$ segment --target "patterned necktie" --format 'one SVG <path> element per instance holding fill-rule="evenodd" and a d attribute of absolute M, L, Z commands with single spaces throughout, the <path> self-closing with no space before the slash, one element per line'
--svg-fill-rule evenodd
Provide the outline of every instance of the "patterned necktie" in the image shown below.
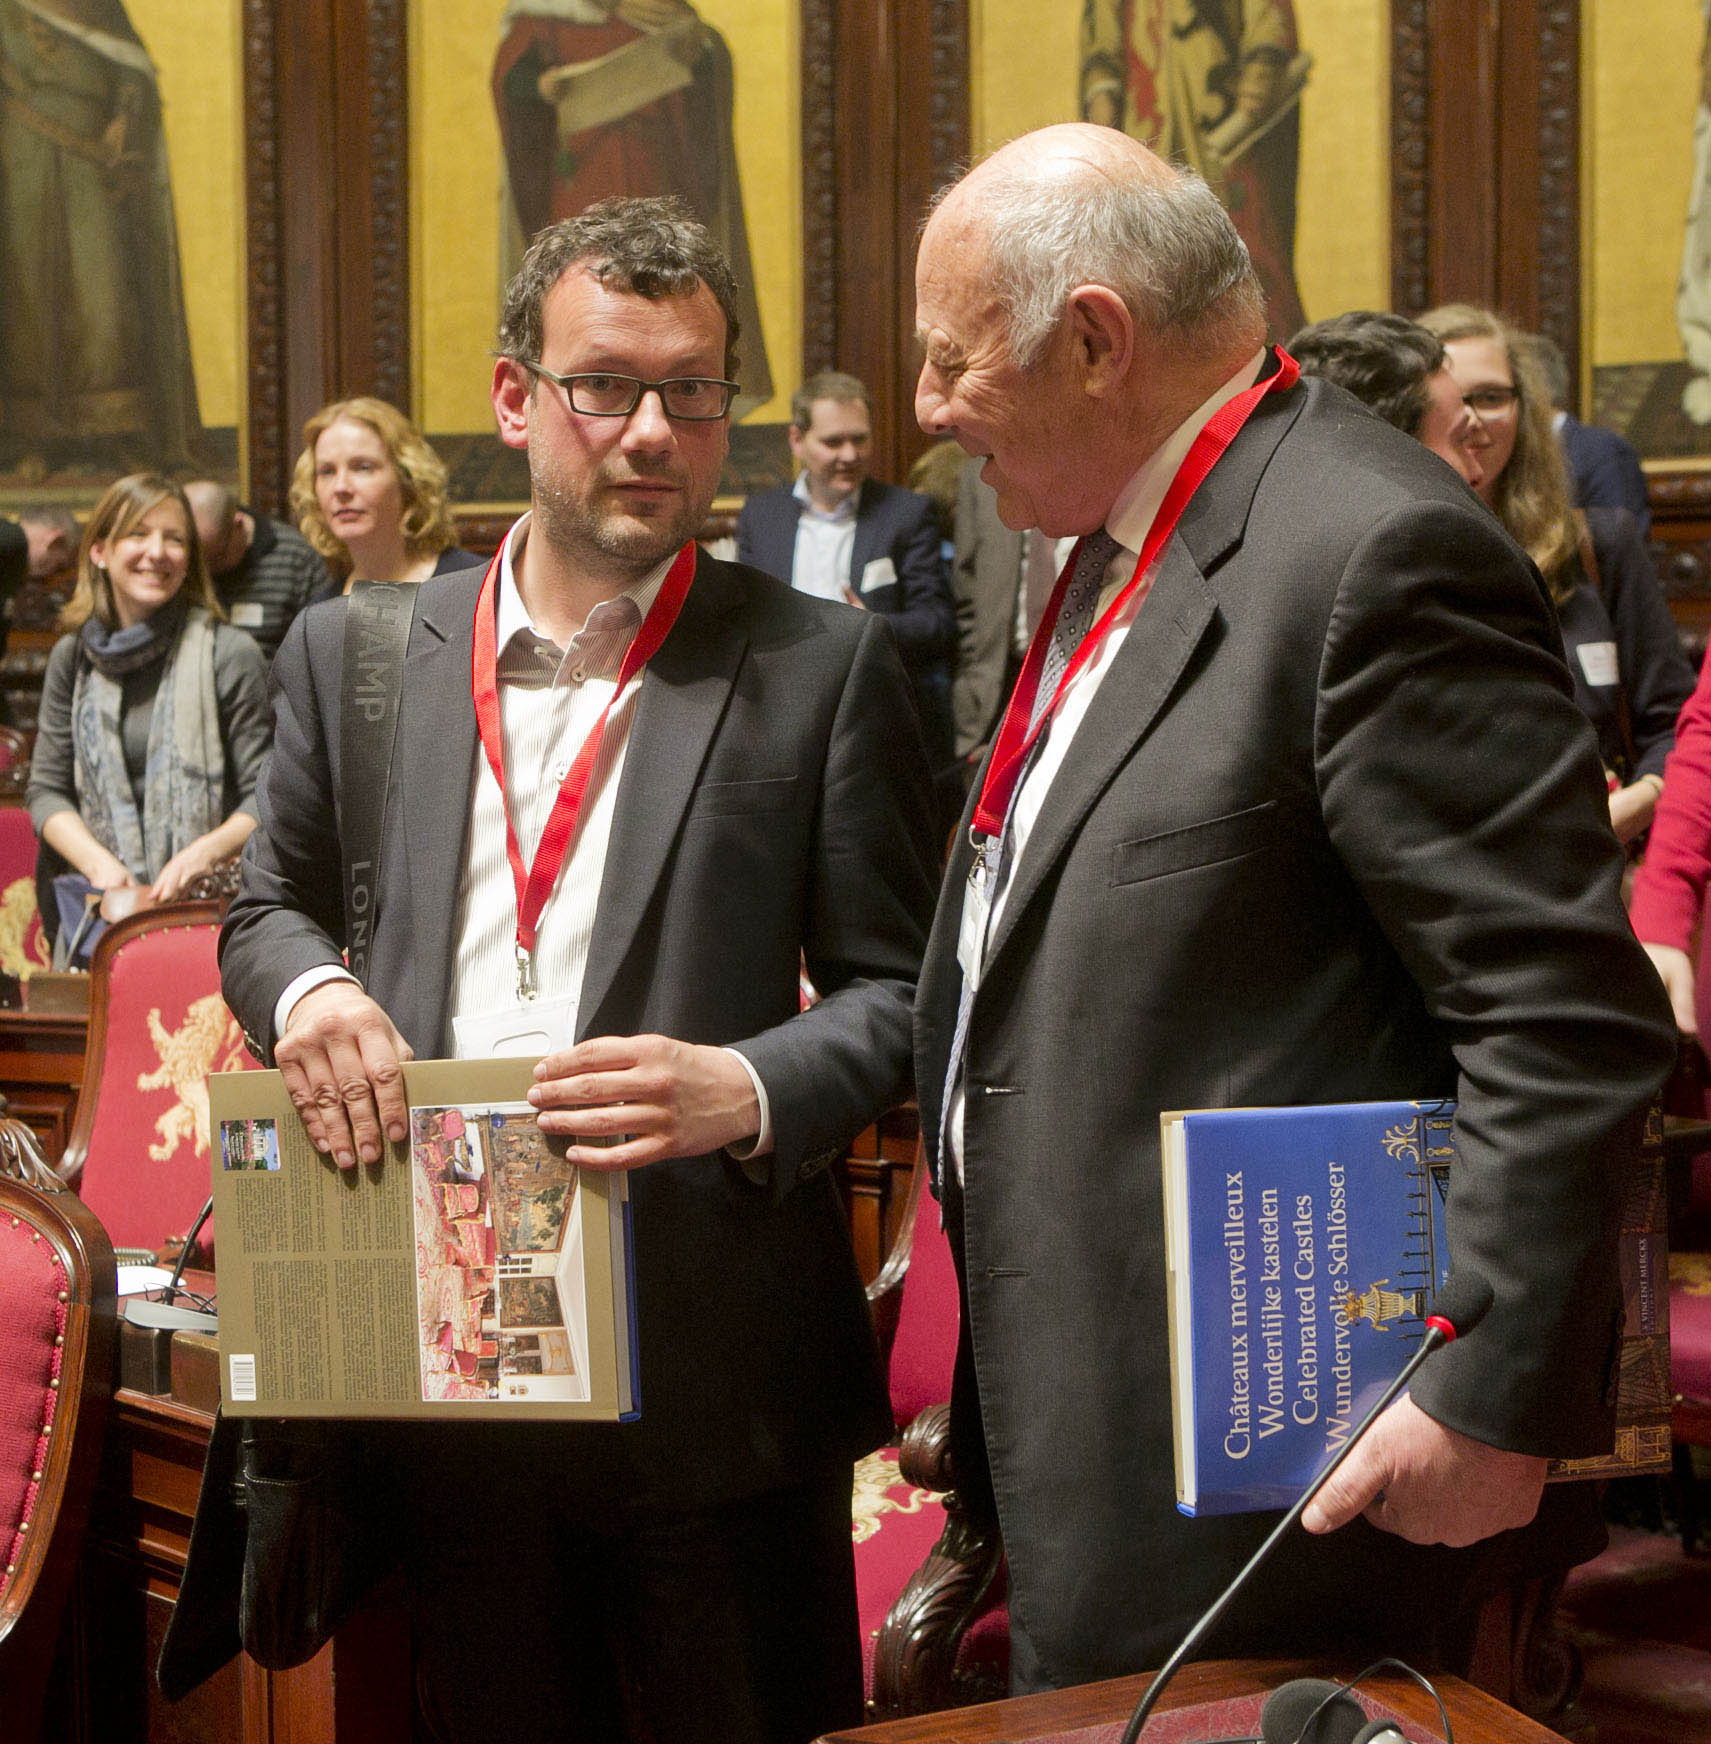
<path fill-rule="evenodd" d="M 1051 704 L 1063 673 L 1092 626 L 1095 609 L 1111 561 L 1122 546 L 1103 527 L 1082 540 L 1040 673 L 1030 712 L 1030 732 Z M 1002 835 L 982 841 L 976 873 L 987 883 L 988 923 L 1000 880 L 1008 869 L 1012 838 L 1010 818 L 1021 789 L 1049 734 L 1049 724 L 1034 740 L 1012 796 Z M 942 1097 L 939 1154 L 941 1161 L 946 1157 L 952 1095 L 961 1076 L 974 991 L 964 975 Z"/>

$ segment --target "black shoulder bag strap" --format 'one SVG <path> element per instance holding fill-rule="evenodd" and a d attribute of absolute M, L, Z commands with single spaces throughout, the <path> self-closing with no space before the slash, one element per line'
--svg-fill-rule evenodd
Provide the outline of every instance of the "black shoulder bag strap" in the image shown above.
<path fill-rule="evenodd" d="M 365 989 L 368 981 L 388 790 L 402 686 L 403 668 L 419 588 L 412 584 L 357 581 L 351 588 L 342 644 L 339 809 L 348 968 Z"/>
<path fill-rule="evenodd" d="M 167 1699 L 179 1699 L 243 1648 L 270 1670 L 283 1670 L 312 1658 L 394 1560 L 369 1469 L 372 1452 L 358 1425 L 332 1420 L 230 1419 L 220 1412 L 212 1430 L 179 1598 L 163 1644 L 155 1676 Z M 342 645 L 339 810 L 349 970 L 367 985 L 386 805 L 406 651 L 418 590 L 414 585 L 356 582 L 351 591 Z"/>

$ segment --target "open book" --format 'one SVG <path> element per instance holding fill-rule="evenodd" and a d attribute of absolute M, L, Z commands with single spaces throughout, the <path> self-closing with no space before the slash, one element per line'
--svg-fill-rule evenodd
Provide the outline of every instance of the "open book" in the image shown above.
<path fill-rule="evenodd" d="M 564 1142 L 543 1135 L 526 1100 L 534 1063 L 526 1058 L 413 1062 L 403 1068 L 412 1132 L 378 1164 L 343 1171 L 314 1151 L 277 1072 L 218 1073 L 210 1078 L 212 1189 L 219 1240 L 219 1329 L 223 1407 L 231 1416 L 492 1417 L 628 1420 L 639 1411 L 630 1217 L 625 1175 L 581 1170 L 566 1161 Z"/>

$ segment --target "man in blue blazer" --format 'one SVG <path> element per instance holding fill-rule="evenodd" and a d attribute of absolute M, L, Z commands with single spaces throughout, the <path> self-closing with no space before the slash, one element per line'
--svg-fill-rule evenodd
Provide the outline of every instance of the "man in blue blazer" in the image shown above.
<path fill-rule="evenodd" d="M 955 618 L 941 533 L 930 498 L 869 478 L 871 423 L 867 389 L 857 378 L 837 371 L 811 376 L 793 395 L 789 442 L 801 471 L 795 484 L 749 498 L 738 517 L 738 560 L 786 581 L 798 591 L 840 601 L 886 616 L 913 681 L 930 753 L 936 766 L 949 761 L 951 750 L 950 657 L 955 645 Z"/>

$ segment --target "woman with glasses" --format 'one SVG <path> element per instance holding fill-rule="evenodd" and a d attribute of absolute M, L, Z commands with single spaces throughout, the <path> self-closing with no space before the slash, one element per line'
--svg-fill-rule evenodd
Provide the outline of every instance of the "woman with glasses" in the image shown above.
<path fill-rule="evenodd" d="M 1610 817 L 1619 840 L 1631 841 L 1648 827 L 1663 784 L 1664 761 L 1673 744 L 1676 718 L 1695 681 L 1633 517 L 1618 509 L 1575 510 L 1543 380 L 1520 332 L 1490 310 L 1453 303 L 1420 316 L 1420 324 L 1443 341 L 1451 374 L 1490 440 L 1480 456 L 1486 474 L 1476 491 L 1538 565 L 1555 603 L 1577 701 L 1595 728 L 1610 786 Z"/>
<path fill-rule="evenodd" d="M 305 447 L 294 468 L 290 499 L 302 535 L 344 578 L 346 591 L 353 580 L 418 583 L 434 575 L 475 565 L 482 559 L 458 547 L 448 504 L 446 467 L 413 424 L 388 402 L 365 396 L 335 402 L 318 411 L 304 426 Z"/>

